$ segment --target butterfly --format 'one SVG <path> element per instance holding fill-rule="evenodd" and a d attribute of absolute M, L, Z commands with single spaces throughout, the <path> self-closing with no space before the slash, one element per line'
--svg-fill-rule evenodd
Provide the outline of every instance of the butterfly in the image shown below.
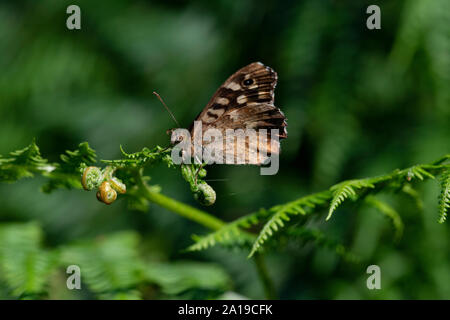
<path fill-rule="evenodd" d="M 212 129 L 222 133 L 225 138 L 227 130 L 252 129 L 256 131 L 257 142 L 251 140 L 247 137 L 244 143 L 238 143 L 233 136 L 230 140 L 227 136 L 224 141 L 213 141 L 206 143 L 206 147 L 220 148 L 224 163 L 228 163 L 225 159 L 234 159 L 236 164 L 254 164 L 259 165 L 265 163 L 269 157 L 280 153 L 280 144 L 279 140 L 287 138 L 287 119 L 281 110 L 274 106 L 274 92 L 277 82 L 277 74 L 273 69 L 258 62 L 254 62 L 240 69 L 229 77 L 216 91 L 206 106 L 197 116 L 189 128 L 190 136 L 195 139 L 194 125 L 196 121 L 201 123 L 202 134 Z M 171 143 L 176 144 L 182 139 L 172 134 Z"/>

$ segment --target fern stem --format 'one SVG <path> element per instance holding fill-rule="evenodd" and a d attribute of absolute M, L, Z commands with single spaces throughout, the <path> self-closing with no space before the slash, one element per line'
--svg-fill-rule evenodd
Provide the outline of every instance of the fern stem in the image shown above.
<path fill-rule="evenodd" d="M 201 225 L 213 230 L 217 230 L 224 226 L 225 222 L 205 212 L 185 204 L 174 199 L 168 197 L 160 193 L 153 192 L 144 182 L 139 173 L 136 177 L 138 186 L 143 195 L 150 201 L 179 215 L 183 217 L 193 221 Z"/>

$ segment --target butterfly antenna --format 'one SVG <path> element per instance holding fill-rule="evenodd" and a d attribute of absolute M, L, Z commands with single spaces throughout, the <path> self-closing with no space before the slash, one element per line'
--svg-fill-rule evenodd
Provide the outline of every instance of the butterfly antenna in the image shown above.
<path fill-rule="evenodd" d="M 180 126 L 180 125 L 171 111 L 164 102 L 163 100 L 158 93 L 154 91 L 153 94 L 158 98 L 170 115 L 174 121 L 177 125 L 179 128 Z"/>

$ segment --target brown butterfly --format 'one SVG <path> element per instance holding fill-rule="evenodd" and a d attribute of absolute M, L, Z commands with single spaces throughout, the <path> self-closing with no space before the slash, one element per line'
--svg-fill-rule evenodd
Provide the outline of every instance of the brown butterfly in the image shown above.
<path fill-rule="evenodd" d="M 225 135 L 227 129 L 254 129 L 261 143 L 256 144 L 246 140 L 244 144 L 235 143 L 235 139 L 209 143 L 220 143 L 219 148 L 223 149 L 223 159 L 230 155 L 235 158 L 240 153 L 245 155 L 238 164 L 263 164 L 269 155 L 279 154 L 280 150 L 279 140 L 287 138 L 286 119 L 282 111 L 274 106 L 274 92 L 277 82 L 277 72 L 259 62 L 255 62 L 243 67 L 232 75 L 219 87 L 206 106 L 199 114 L 191 125 L 189 129 L 192 139 L 194 139 L 194 125 L 195 121 L 201 121 L 203 133 L 210 129 L 216 129 Z M 175 144 L 181 141 L 172 135 L 171 143 Z M 259 155 L 264 151 L 264 156 Z M 273 139 L 275 134 L 277 139 Z"/>

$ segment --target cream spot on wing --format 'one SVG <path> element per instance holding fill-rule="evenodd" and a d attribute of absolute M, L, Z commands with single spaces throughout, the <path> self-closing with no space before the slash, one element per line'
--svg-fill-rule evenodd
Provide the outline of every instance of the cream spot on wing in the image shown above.
<path fill-rule="evenodd" d="M 263 99 L 267 97 L 269 94 L 270 96 L 270 93 L 266 91 L 261 91 L 260 93 L 259 91 L 258 97 L 259 99 Z"/>
<path fill-rule="evenodd" d="M 224 109 L 217 109 L 215 110 L 211 109 L 207 111 L 210 113 L 218 116 L 219 116 L 223 114 L 224 113 Z"/>
<path fill-rule="evenodd" d="M 230 82 L 226 87 L 227 88 L 232 89 L 230 90 L 236 91 L 241 89 L 241 87 L 238 83 L 234 82 Z"/>
<path fill-rule="evenodd" d="M 246 102 L 247 102 L 247 97 L 244 95 L 240 95 L 239 97 L 238 95 L 237 102 L 238 104 L 242 104 Z"/>
<path fill-rule="evenodd" d="M 224 109 L 219 109 L 213 110 L 215 109 L 209 109 L 202 117 L 202 121 L 206 123 L 211 123 L 217 120 L 225 111 Z"/>
<path fill-rule="evenodd" d="M 229 100 L 226 98 L 222 97 L 218 97 L 215 101 L 217 103 L 221 105 L 227 105 L 229 104 Z"/>

